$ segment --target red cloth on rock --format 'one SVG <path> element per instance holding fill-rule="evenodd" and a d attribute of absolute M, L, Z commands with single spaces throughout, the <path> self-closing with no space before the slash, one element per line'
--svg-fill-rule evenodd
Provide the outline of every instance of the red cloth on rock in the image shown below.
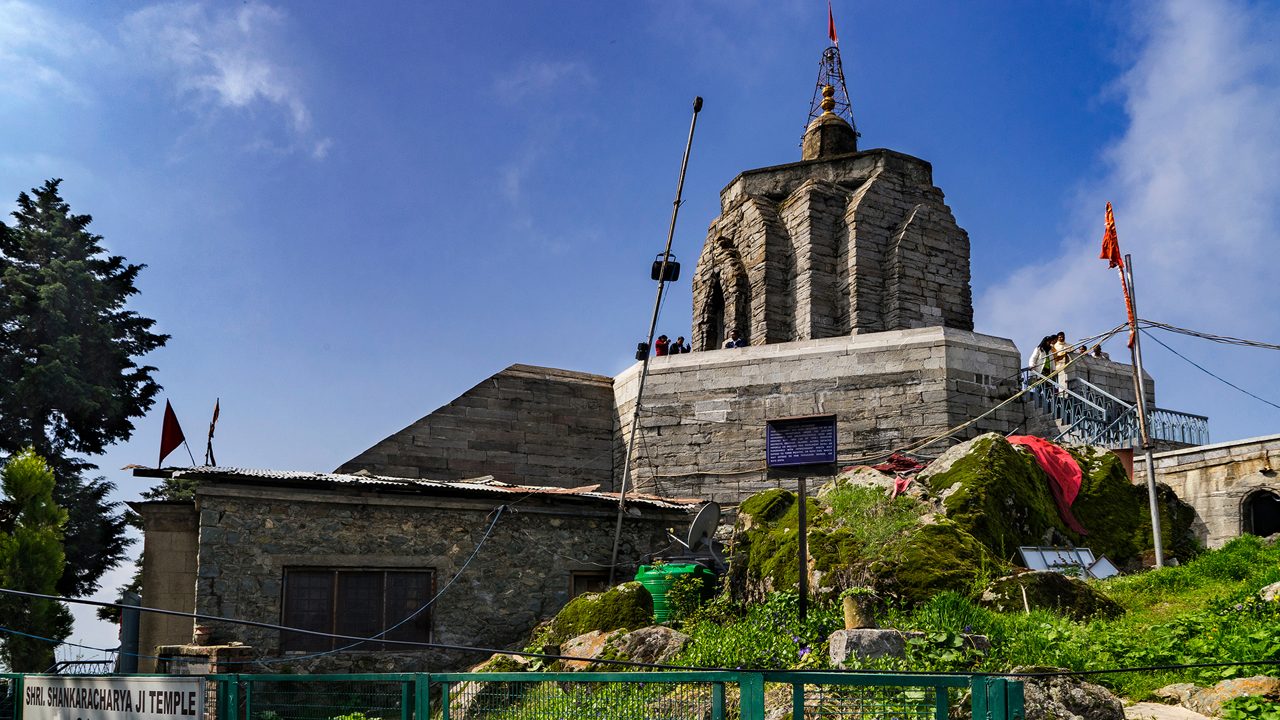
<path fill-rule="evenodd" d="M 1086 531 L 1074 517 L 1070 508 L 1078 494 L 1082 483 L 1082 472 L 1075 460 L 1065 449 L 1040 437 L 1019 435 L 1006 438 L 1010 444 L 1026 447 L 1036 459 L 1040 467 L 1050 478 L 1050 490 L 1062 518 L 1069 528 L 1081 535 L 1086 535 Z"/>

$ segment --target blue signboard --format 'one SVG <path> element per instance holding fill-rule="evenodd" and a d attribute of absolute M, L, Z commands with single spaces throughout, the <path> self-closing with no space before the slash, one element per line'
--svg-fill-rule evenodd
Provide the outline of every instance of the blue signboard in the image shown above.
<path fill-rule="evenodd" d="M 766 423 L 766 458 L 768 467 L 781 467 L 816 464 L 828 464 L 836 462 L 836 416 L 825 415 L 771 420 Z"/>

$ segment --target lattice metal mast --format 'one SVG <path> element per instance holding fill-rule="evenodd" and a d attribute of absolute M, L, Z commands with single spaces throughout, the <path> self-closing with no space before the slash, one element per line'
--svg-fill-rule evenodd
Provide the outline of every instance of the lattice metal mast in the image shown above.
<path fill-rule="evenodd" d="M 850 97 L 846 85 L 840 53 L 837 45 L 833 44 L 825 50 L 819 63 L 819 72 L 812 99 L 809 113 L 805 126 L 806 131 L 811 122 L 824 112 L 822 105 L 824 87 L 830 85 L 834 90 L 835 105 L 833 112 L 848 122 L 857 137 L 861 136 L 854 119 Z"/>

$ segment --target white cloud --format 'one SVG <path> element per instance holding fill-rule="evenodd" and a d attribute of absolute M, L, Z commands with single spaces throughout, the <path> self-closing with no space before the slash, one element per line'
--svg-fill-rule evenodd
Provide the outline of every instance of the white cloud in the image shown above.
<path fill-rule="evenodd" d="M 1135 23 L 1143 32 L 1133 64 L 1119 83 L 1129 124 L 1123 136 L 1105 152 L 1106 174 L 1075 194 L 1077 210 L 1056 255 L 1019 269 L 979 298 L 980 330 L 1014 338 L 1025 352 L 1042 335 L 1065 327 L 1070 335 L 1081 336 L 1112 327 L 1124 319 L 1118 278 L 1098 258 L 1105 201 L 1114 202 L 1122 250 L 1134 256 L 1140 315 L 1174 324 L 1276 341 L 1280 338 L 1280 285 L 1275 279 L 1280 217 L 1280 54 L 1274 51 L 1280 17 L 1274 8 L 1227 2 L 1171 1 L 1143 8 Z M 1226 402 L 1241 397 L 1204 377 L 1174 366 L 1157 378 L 1163 388 L 1181 388 L 1180 395 L 1213 411 L 1231 428 Z M 1193 351 L 1212 368 L 1225 369 L 1246 387 L 1266 390 L 1274 385 L 1261 369 L 1277 366 L 1274 358 L 1254 355 L 1244 359 L 1212 346 L 1195 345 Z M 1255 434 L 1280 429 L 1273 412 Z M 1183 337 L 1174 347 L 1189 348 Z M 1149 355 L 1163 353 L 1154 343 Z"/>
<path fill-rule="evenodd" d="M 84 26 L 39 7 L 19 0 L 2 0 L 0 4 L 0 94 L 11 100 L 39 101 L 47 98 L 50 93 L 67 100 L 85 103 L 87 96 L 81 85 L 69 76 L 66 68 L 104 50 L 104 44 L 98 35 Z"/>
<path fill-rule="evenodd" d="M 496 84 L 497 98 L 506 105 L 524 101 L 535 96 L 542 96 L 563 86 L 590 86 L 595 84 L 595 78 L 589 67 L 584 63 L 577 61 L 549 60 L 525 60 L 516 69 L 498 79 Z"/>
<path fill-rule="evenodd" d="M 331 147 L 331 139 L 315 137 L 311 113 L 303 97 L 296 74 L 281 57 L 282 31 L 287 19 L 281 10 L 255 3 L 229 8 L 189 2 L 149 6 L 128 16 L 121 25 L 121 35 L 127 47 L 145 61 L 147 68 L 171 79 L 191 109 L 207 114 L 225 110 L 248 112 L 261 108 L 273 109 L 283 117 L 292 140 L 287 150 L 300 149 L 321 160 Z M 255 145 L 260 147 L 267 144 L 259 140 Z"/>

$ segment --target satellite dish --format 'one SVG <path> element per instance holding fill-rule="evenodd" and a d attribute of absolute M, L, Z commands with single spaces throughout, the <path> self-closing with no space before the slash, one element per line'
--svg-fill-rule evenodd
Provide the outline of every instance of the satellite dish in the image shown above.
<path fill-rule="evenodd" d="M 708 502 L 698 512 L 690 527 L 686 546 L 691 550 L 696 550 L 705 543 L 709 546 L 721 518 L 721 508 L 716 502 Z"/>

